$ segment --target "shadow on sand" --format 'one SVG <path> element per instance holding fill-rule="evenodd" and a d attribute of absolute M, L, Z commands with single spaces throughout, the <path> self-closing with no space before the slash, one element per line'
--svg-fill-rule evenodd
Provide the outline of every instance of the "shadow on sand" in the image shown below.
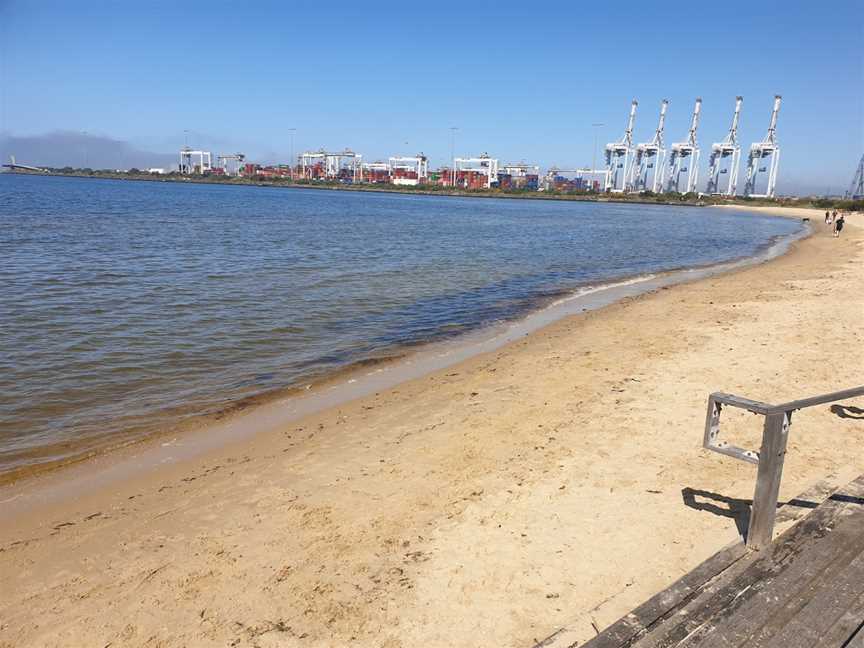
<path fill-rule="evenodd" d="M 835 404 L 830 406 L 831 412 L 841 418 L 856 419 L 860 419 L 864 420 L 864 409 L 858 407 Z"/>
<path fill-rule="evenodd" d="M 681 490 L 684 505 L 699 511 L 704 511 L 734 520 L 740 536 L 746 541 L 752 505 L 752 500 L 727 497 L 713 492 L 686 487 Z M 793 498 L 785 502 L 778 502 L 778 508 L 787 505 L 799 508 L 814 509 L 821 503 L 797 498 Z M 864 505 L 864 498 L 844 494 L 838 491 L 827 498 L 836 501 Z"/>

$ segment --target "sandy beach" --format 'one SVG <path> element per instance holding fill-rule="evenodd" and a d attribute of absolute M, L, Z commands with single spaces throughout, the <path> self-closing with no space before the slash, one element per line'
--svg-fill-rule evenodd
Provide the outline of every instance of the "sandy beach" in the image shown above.
<path fill-rule="evenodd" d="M 529 646 L 566 626 L 573 641 L 582 642 L 737 537 L 735 510 L 752 497 L 755 467 L 701 449 L 706 397 L 718 390 L 774 403 L 860 385 L 864 363 L 864 219 L 856 213 L 836 240 L 816 210 L 787 210 L 788 217 L 810 217 L 815 234 L 768 263 L 631 298 L 601 309 L 565 318 L 495 351 L 216 449 L 16 514 L 0 527 L 0 648 L 25 646 Z M 864 420 L 837 416 L 828 406 L 800 411 L 792 426 L 781 501 L 832 473 L 838 481 L 863 473 Z M 760 419 L 730 410 L 723 426 L 743 445 L 758 446 Z M 13 496 L 0 489 L 0 508 Z"/>

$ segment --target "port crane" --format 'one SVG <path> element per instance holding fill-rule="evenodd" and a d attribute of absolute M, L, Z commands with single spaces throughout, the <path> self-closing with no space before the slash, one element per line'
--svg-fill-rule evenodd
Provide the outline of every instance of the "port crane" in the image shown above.
<path fill-rule="evenodd" d="M 398 156 L 388 158 L 393 171 L 393 183 L 399 185 L 416 185 L 425 183 L 428 177 L 428 159 L 422 152 L 413 157 L 407 156 Z"/>
<path fill-rule="evenodd" d="M 180 174 L 202 174 L 209 173 L 212 169 L 211 153 L 207 151 L 193 150 L 188 147 L 184 147 L 180 152 L 179 167 Z"/>
<path fill-rule="evenodd" d="M 607 170 L 603 169 L 592 169 L 589 167 L 585 167 L 573 169 L 564 169 L 554 166 L 548 169 L 543 181 L 544 189 L 548 190 L 552 188 L 556 177 L 570 175 L 574 175 L 577 179 L 581 179 L 583 187 L 589 190 L 593 190 L 594 180 L 586 180 L 586 176 L 605 176 Z M 600 180 L 596 180 L 598 188 L 600 184 Z M 586 183 L 589 186 L 585 187 Z"/>
<path fill-rule="evenodd" d="M 736 195 L 738 171 L 740 156 L 740 148 L 737 133 L 743 97 L 737 96 L 731 127 L 726 137 L 722 142 L 713 144 L 709 164 L 708 181 L 706 189 L 706 194 L 713 195 L 732 196 Z M 725 189 L 720 189 L 720 175 L 728 175 L 728 181 Z M 721 168 L 725 158 L 731 158 L 726 168 Z"/>
<path fill-rule="evenodd" d="M 782 96 L 775 95 L 771 117 L 767 134 L 761 142 L 753 143 L 750 148 L 748 159 L 748 167 L 744 196 L 774 198 L 779 163 L 780 149 L 776 139 L 776 127 Z M 761 194 L 755 193 L 759 173 L 767 173 L 767 181 L 765 192 Z M 767 159 L 767 165 L 762 165 Z"/>
<path fill-rule="evenodd" d="M 392 167 L 390 163 L 378 162 L 362 163 L 360 167 L 360 182 L 379 182 L 383 181 L 390 182 L 392 179 Z"/>
<path fill-rule="evenodd" d="M 662 192 L 664 173 L 665 169 L 664 164 L 666 152 L 663 139 L 668 100 L 662 99 L 658 125 L 653 138 L 650 142 L 637 144 L 635 158 L 632 167 L 632 175 L 627 189 L 634 192 L 649 191 L 656 193 Z M 651 180 L 649 184 L 649 176 L 651 176 Z"/>
<path fill-rule="evenodd" d="M 245 160 L 245 155 L 241 153 L 236 153 L 217 156 L 217 163 L 223 170 L 226 175 L 239 175 L 242 166 Z"/>
<path fill-rule="evenodd" d="M 864 198 L 864 156 L 863 154 L 858 164 L 857 169 L 849 189 L 846 193 L 846 198 L 855 200 Z"/>
<path fill-rule="evenodd" d="M 631 104 L 630 114 L 623 138 L 618 142 L 608 143 L 605 148 L 606 169 L 604 187 L 605 191 L 619 193 L 625 191 L 627 180 L 629 176 L 631 159 L 633 152 L 632 135 L 638 103 L 634 98 Z"/>
<path fill-rule="evenodd" d="M 671 149 L 670 164 L 670 172 L 666 192 L 681 192 L 681 174 L 686 172 L 683 193 L 695 192 L 698 179 L 700 152 L 697 140 L 697 133 L 699 122 L 702 100 L 701 98 L 696 98 L 687 141 L 673 144 Z"/>
<path fill-rule="evenodd" d="M 499 163 L 498 159 L 491 158 L 486 152 L 475 158 L 454 158 L 454 164 L 455 176 L 458 181 L 462 174 L 466 172 L 471 173 L 478 173 L 486 177 L 485 181 L 486 188 L 490 188 L 498 182 L 498 171 Z"/>
<path fill-rule="evenodd" d="M 348 179 L 343 177 L 346 173 L 351 175 L 350 180 L 356 182 L 362 179 L 362 155 L 346 148 L 343 152 L 329 152 L 323 149 L 316 151 L 308 151 L 300 154 L 302 178 L 331 180 Z"/>

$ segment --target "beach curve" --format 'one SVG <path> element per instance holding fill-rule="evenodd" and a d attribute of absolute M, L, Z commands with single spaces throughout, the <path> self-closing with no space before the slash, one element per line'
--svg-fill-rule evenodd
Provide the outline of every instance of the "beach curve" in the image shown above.
<path fill-rule="evenodd" d="M 578 619 L 588 635 L 714 551 L 735 533 L 729 520 L 682 506 L 680 490 L 684 485 L 745 499 L 752 484 L 749 468 L 699 451 L 699 422 L 708 390 L 728 389 L 769 399 L 848 386 L 861 364 L 860 301 L 855 301 L 862 251 L 861 227 L 852 219 L 842 238 L 835 242 L 816 221 L 816 235 L 770 263 L 639 296 L 560 320 L 495 350 L 207 453 L 118 483 L 111 489 L 23 513 L 0 534 L 3 580 L 15 584 L 0 597 L 0 640 L 31 645 L 109 641 L 140 646 L 154 638 L 168 645 L 221 643 L 299 645 L 524 645 Z M 826 434 L 838 427 L 861 443 L 862 428 L 820 410 L 807 415 L 808 437 L 793 440 L 784 488 L 790 492 L 855 458 Z"/>

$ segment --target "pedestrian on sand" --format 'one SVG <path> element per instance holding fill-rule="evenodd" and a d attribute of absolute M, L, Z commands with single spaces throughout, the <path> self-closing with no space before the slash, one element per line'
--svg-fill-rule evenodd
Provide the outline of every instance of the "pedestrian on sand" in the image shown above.
<path fill-rule="evenodd" d="M 835 238 L 838 238 L 842 230 L 845 223 L 845 218 L 841 211 L 841 213 L 834 223 L 834 227 L 833 234 Z"/>

